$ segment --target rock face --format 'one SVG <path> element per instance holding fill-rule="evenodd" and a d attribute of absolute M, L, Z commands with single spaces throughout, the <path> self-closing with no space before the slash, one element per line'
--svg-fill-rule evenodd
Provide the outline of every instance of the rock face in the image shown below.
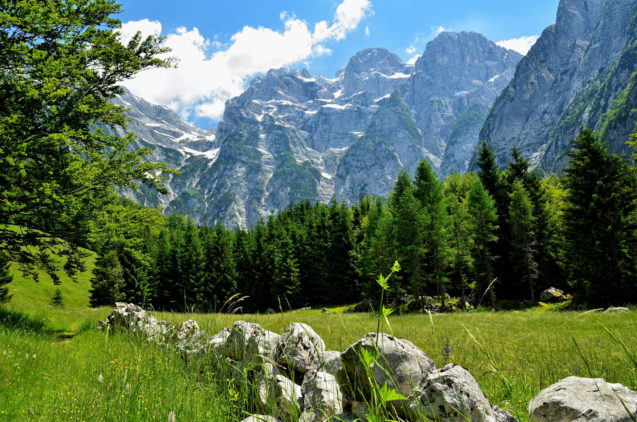
<path fill-rule="evenodd" d="M 112 103 L 126 108 L 129 120 L 127 132 L 134 132 L 137 138 L 133 145 L 137 148 L 148 147 L 151 153 L 144 158 L 152 162 L 163 162 L 176 169 L 184 172 L 179 175 L 169 175 L 166 181 L 166 186 L 169 191 L 169 195 L 159 195 L 155 192 L 144 187 L 134 190 L 124 190 L 120 193 L 144 205 L 154 207 L 158 206 L 167 207 L 168 211 L 183 207 L 182 202 L 188 199 L 188 190 L 198 183 L 203 169 L 207 168 L 216 157 L 218 150 L 215 134 L 215 129 L 203 130 L 188 123 L 173 111 L 165 107 L 152 104 L 126 91 Z M 119 135 L 123 135 L 124 131 L 119 129 L 114 132 Z M 111 132 L 110 128 L 105 131 Z"/>
<path fill-rule="evenodd" d="M 611 152 L 625 153 L 627 149 L 625 143 L 634 128 L 637 104 L 637 61 L 634 56 L 637 51 L 637 3 L 633 0 L 560 0 L 556 23 L 548 27 L 518 66 L 514 78 L 495 103 L 480 133 L 480 139 L 484 139 L 495 152 L 500 165 L 508 162 L 511 148 L 514 144 L 535 164 L 548 171 L 562 168 L 568 159 L 563 153 L 569 149 L 569 142 L 577 136 L 580 126 L 589 126 L 600 133 L 610 145 Z"/>
<path fill-rule="evenodd" d="M 151 161 L 164 161 L 183 172 L 171 177 L 167 182 L 171 194 L 162 197 L 143 189 L 129 194 L 142 204 L 166 206 L 166 212 L 179 212 L 207 224 L 223 223 L 230 227 L 251 226 L 274 210 L 278 211 L 302 199 L 327 203 L 333 199 L 353 203 L 366 194 L 387 196 L 400 169 L 413 173 L 420 159 L 427 159 L 440 174 L 466 170 L 478 137 L 479 130 L 492 103 L 513 76 L 520 55 L 500 47 L 477 33 L 441 33 L 428 46 L 413 66 L 403 63 L 398 56 L 384 49 L 372 48 L 359 51 L 333 79 L 311 75 L 305 70 L 276 69 L 254 79 L 245 92 L 227 102 L 223 118 L 215 133 L 199 131 L 183 122 L 172 112 L 129 95 L 123 96 L 120 101 L 131 108 L 130 114 L 135 121 L 131 128 L 140 136 L 139 145 L 152 147 Z"/>
<path fill-rule="evenodd" d="M 634 421 L 626 410 L 627 408 L 633 415 L 637 415 L 637 393 L 619 384 L 608 383 L 602 379 L 581 378 L 572 376 L 564 379 L 541 391 L 529 404 L 529 417 L 531 422 L 568 421 L 607 422 L 629 422 Z"/>
<path fill-rule="evenodd" d="M 499 408 L 493 408 L 473 377 L 466 369 L 454 364 L 448 364 L 443 368 L 429 373 L 424 381 L 413 393 L 409 398 L 408 403 L 409 413 L 413 421 L 426 417 L 432 420 L 441 420 L 453 422 L 475 421 L 494 422 L 502 422 L 515 420 L 511 415 Z"/>

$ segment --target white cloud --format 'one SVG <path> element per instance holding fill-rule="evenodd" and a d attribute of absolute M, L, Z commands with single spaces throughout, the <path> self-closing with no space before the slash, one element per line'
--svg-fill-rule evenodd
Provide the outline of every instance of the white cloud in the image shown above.
<path fill-rule="evenodd" d="M 433 31 L 435 35 L 439 35 L 441 33 L 446 31 L 448 29 L 444 28 L 446 27 L 440 26 L 436 28 L 432 28 L 432 32 Z"/>
<path fill-rule="evenodd" d="M 370 31 L 369 26 L 366 26 L 365 29 L 365 36 L 370 36 Z"/>
<path fill-rule="evenodd" d="M 407 48 L 406 47 L 405 52 L 410 55 L 412 55 L 416 52 L 416 48 L 413 44 Z"/>
<path fill-rule="evenodd" d="M 421 55 L 415 54 L 406 62 L 409 65 L 414 65 L 420 56 Z"/>
<path fill-rule="evenodd" d="M 122 43 L 127 44 L 130 40 L 138 31 L 141 32 L 144 37 L 151 35 L 158 36 L 161 34 L 162 24 L 158 21 L 151 21 L 147 19 L 143 19 L 138 21 L 132 21 L 124 23 L 119 30 Z"/>
<path fill-rule="evenodd" d="M 330 54 L 331 50 L 325 46 L 325 42 L 343 40 L 348 33 L 357 28 L 362 19 L 371 11 L 370 0 L 344 0 L 337 8 L 332 22 L 322 21 L 315 23 L 313 32 L 309 29 L 307 23 L 283 11 L 280 16 L 284 23 L 284 31 L 278 31 L 268 28 L 246 26 L 232 36 L 228 45 L 222 50 L 218 42 L 209 40 L 202 36 L 197 28 L 189 30 L 183 27 L 167 35 L 164 44 L 172 50 L 167 56 L 176 58 L 179 62 L 175 68 L 165 69 L 151 69 L 138 74 L 135 78 L 124 83 L 132 92 L 153 102 L 169 106 L 183 115 L 194 114 L 198 117 L 208 117 L 216 121 L 221 118 L 226 100 L 241 93 L 251 78 L 270 69 L 283 67 L 303 62 L 309 58 Z M 145 35 L 159 35 L 161 31 L 161 22 L 145 20 L 126 22 L 120 31 L 122 40 L 127 42 L 138 29 Z"/>
<path fill-rule="evenodd" d="M 508 49 L 513 50 L 525 56 L 529 50 L 535 43 L 539 37 L 534 35 L 532 36 L 524 36 L 519 38 L 500 41 L 496 43 L 498 45 L 504 48 Z"/>

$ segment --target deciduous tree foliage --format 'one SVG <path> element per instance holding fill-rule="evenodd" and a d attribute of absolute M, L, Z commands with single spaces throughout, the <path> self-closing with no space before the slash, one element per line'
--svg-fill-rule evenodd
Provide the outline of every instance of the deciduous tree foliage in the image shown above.
<path fill-rule="evenodd" d="M 117 30 L 121 22 L 111 16 L 121 10 L 114 0 L 17 0 L 1 0 L 0 5 L 0 169 L 0 245 L 11 257 L 34 275 L 33 263 L 45 260 L 46 254 L 35 253 L 45 247 L 66 258 L 65 269 L 72 275 L 81 265 L 79 245 L 86 245 L 91 222 L 116 187 L 131 187 L 141 183 L 161 189 L 158 176 L 165 166 L 148 164 L 141 159 L 146 150 L 130 150 L 133 134 L 122 137 L 108 136 L 99 127 L 126 127 L 124 108 L 108 102 L 122 91 L 117 84 L 145 69 L 168 65 L 157 55 L 165 51 L 156 37 L 142 38 L 138 32 L 125 46 L 120 42 Z M 47 268 L 51 274 L 55 274 L 57 260 L 48 260 Z"/>

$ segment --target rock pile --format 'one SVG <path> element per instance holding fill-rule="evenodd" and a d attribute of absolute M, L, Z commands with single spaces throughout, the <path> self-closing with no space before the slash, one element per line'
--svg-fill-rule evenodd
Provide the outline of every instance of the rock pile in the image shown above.
<path fill-rule="evenodd" d="M 235 383 L 245 379 L 255 386 L 258 406 L 264 411 L 277 403 L 271 415 L 254 415 L 241 422 L 293 420 L 308 422 L 368 420 L 369 411 L 368 404 L 377 401 L 381 391 L 394 391 L 387 399 L 387 409 L 401 420 L 517 422 L 507 411 L 491 405 L 475 379 L 466 369 L 452 363 L 438 370 L 427 355 L 407 340 L 382 333 L 369 333 L 342 352 L 326 350 L 325 343 L 310 326 L 300 323 L 291 323 L 281 336 L 254 323 L 238 321 L 231 327 L 211 336 L 200 330 L 197 323 L 191 320 L 175 325 L 165 321 L 157 321 L 148 313 L 133 304 L 117 303 L 113 312 L 101 325 L 109 329 L 123 329 L 152 341 L 174 348 L 184 355 L 209 353 L 216 357 L 213 362 L 226 362 L 229 368 L 240 368 L 249 378 L 236 379 Z M 601 379 L 569 377 L 543 390 L 531 401 L 528 411 L 531 422 L 582 421 L 632 421 L 630 414 L 637 415 L 637 393 L 619 384 L 610 384 Z"/>

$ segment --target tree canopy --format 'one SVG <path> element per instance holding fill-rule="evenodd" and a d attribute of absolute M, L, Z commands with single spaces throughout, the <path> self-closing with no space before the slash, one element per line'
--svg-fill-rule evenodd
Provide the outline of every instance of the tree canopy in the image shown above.
<path fill-rule="evenodd" d="M 12 260 L 22 264 L 22 269 L 35 275 L 33 263 L 43 264 L 54 277 L 58 262 L 63 262 L 69 275 L 82 266 L 79 246 L 85 244 L 93 217 L 110 199 L 115 187 L 133 187 L 140 183 L 162 190 L 160 175 L 168 170 L 165 166 L 146 163 L 141 158 L 148 150 L 132 150 L 133 133 L 120 137 L 105 134 L 104 128 L 126 127 L 125 109 L 108 102 L 123 91 L 118 84 L 145 69 L 170 65 L 168 61 L 157 56 L 167 50 L 160 46 L 161 39 L 151 36 L 144 38 L 138 32 L 125 46 L 119 39 L 120 21 L 112 17 L 121 10 L 114 0 L 72 0 L 62 1 L 0 0 L 0 169 L 0 243 Z M 65 256 L 65 260 L 52 260 L 46 251 Z"/>

